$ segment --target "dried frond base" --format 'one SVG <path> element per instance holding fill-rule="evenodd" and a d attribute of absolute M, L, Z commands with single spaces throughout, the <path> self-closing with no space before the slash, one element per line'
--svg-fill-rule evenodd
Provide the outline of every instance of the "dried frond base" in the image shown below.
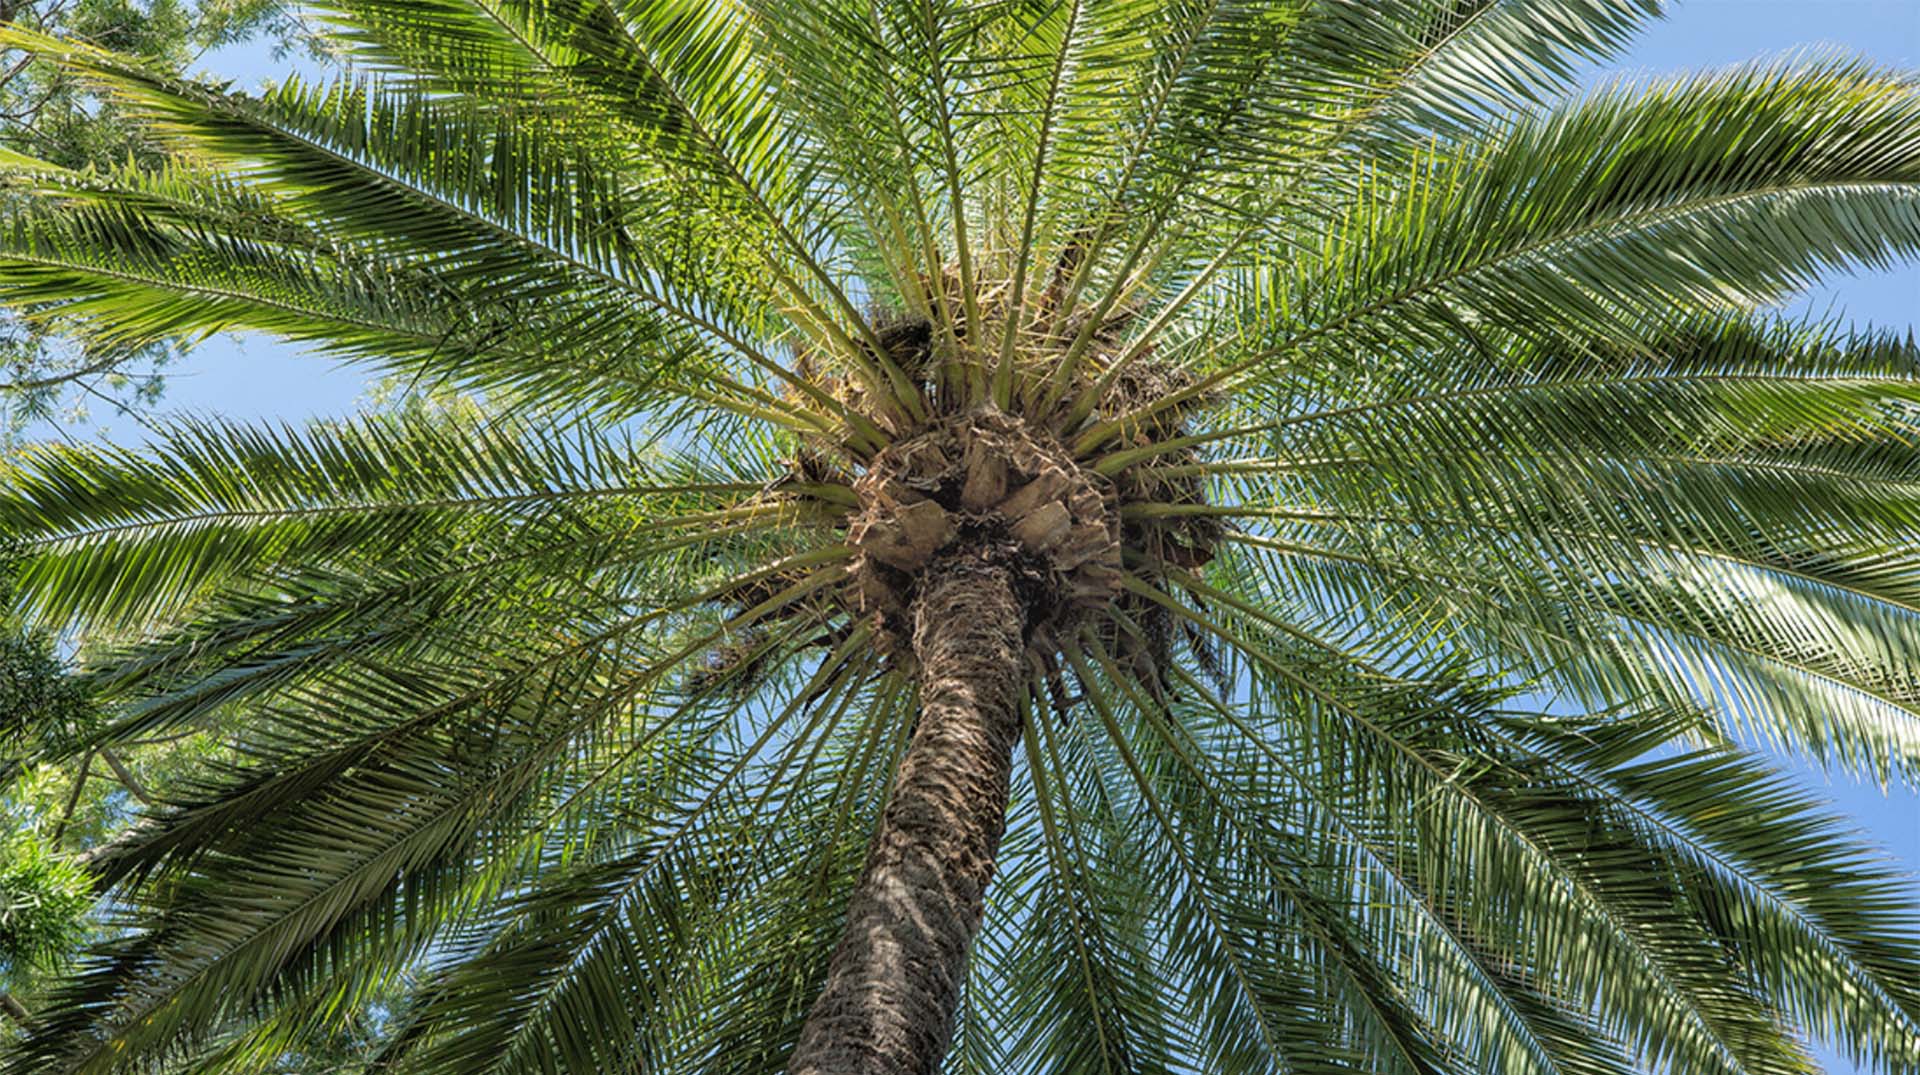
<path fill-rule="evenodd" d="M 923 568 L 960 539 L 1016 569 L 1030 606 L 1030 620 L 1036 632 L 1057 632 L 1079 610 L 1103 608 L 1119 590 L 1122 571 L 1118 506 L 1111 482 L 1077 465 L 1068 451 L 1048 434 L 996 409 L 985 408 L 941 420 L 918 436 L 898 442 L 879 454 L 853 486 L 861 504 L 849 520 L 848 541 L 857 551 L 847 601 L 856 614 L 873 618 L 891 652 L 903 653 L 916 580 Z"/>

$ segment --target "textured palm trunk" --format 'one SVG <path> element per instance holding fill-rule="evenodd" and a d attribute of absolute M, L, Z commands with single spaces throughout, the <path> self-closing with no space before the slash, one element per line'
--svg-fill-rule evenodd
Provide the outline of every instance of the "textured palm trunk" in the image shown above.
<path fill-rule="evenodd" d="M 970 942 L 980 926 L 985 895 L 1005 825 L 1012 752 L 1019 734 L 1024 615 L 1005 568 L 974 558 L 953 555 L 925 569 L 914 609 L 914 650 L 920 666 L 922 710 L 873 840 L 864 873 L 850 901 L 844 932 L 831 959 L 825 987 L 810 1012 L 788 1071 L 794 1075 L 926 1075 L 937 1070 L 950 1042 Z"/>

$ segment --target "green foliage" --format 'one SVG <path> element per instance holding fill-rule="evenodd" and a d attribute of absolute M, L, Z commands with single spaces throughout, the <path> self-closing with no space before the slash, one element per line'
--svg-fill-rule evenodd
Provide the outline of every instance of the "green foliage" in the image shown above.
<path fill-rule="evenodd" d="M 49 633 L 23 626 L 9 616 L 0 616 L 0 779 L 8 773 L 13 757 L 29 752 L 64 753 L 96 724 L 96 712 L 84 687 L 72 677 L 56 653 Z M 15 560 L 8 550 L 0 547 L 0 612 L 13 601 Z"/>
<path fill-rule="evenodd" d="M 21 540 L 14 602 L 32 637 L 84 637 L 71 683 L 103 716 L 55 736 L 13 728 L 43 816 L 72 770 L 123 756 L 163 793 L 88 863 L 115 916 L 0 1064 L 15 1073 L 253 1071 L 338 1061 L 393 1072 L 773 1071 L 795 1042 L 915 712 L 914 682 L 849 584 L 861 475 L 935 416 L 991 406 L 1020 415 L 1112 488 L 1126 534 L 1211 533 L 1210 559 L 1133 542 L 1115 602 L 1037 649 L 1007 834 L 946 1069 L 958 1072 L 1805 1073 L 1812 1039 L 1887 1075 L 1920 1071 L 1920 931 L 1912 886 L 1749 746 L 1912 790 L 1920 777 L 1920 347 L 1884 331 L 1785 322 L 1764 309 L 1835 269 L 1920 256 L 1920 90 L 1914 76 L 1828 56 L 1560 97 L 1578 63 L 1616 48 L 1657 5 L 1636 0 L 1117 1 L 334 0 L 325 7 L 354 76 L 245 95 L 73 39 L 2 30 L 139 128 L 156 153 L 122 166 L 9 154 L 0 294 L 21 315 L 127 349 L 224 330 L 265 331 L 374 368 L 408 392 L 458 401 L 303 429 L 172 422 L 144 450 L 36 445 L 0 481 L 0 529 Z M 55 670 L 37 641 L 19 658 L 44 687 Z"/>
<path fill-rule="evenodd" d="M 0 841 L 0 977 L 22 968 L 47 968 L 72 957 L 85 933 L 84 917 L 94 902 L 93 885 L 85 871 L 29 834 L 14 833 Z"/>
<path fill-rule="evenodd" d="M 75 743 L 92 722 L 92 709 L 83 689 L 67 675 L 52 651 L 45 633 L 15 630 L 0 638 L 0 715 L 0 744 L 10 751 L 18 749 L 31 738 L 40 749 L 58 750 L 62 745 Z"/>

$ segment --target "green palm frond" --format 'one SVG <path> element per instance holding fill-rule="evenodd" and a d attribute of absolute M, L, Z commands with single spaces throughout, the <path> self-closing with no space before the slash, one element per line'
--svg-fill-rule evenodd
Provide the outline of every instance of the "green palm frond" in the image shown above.
<path fill-rule="evenodd" d="M 1532 967 L 1567 999 L 1585 997 L 1618 1022 L 1598 1028 L 1599 1039 L 1632 1040 L 1641 1049 L 1674 1049 L 1689 1069 L 1762 1070 L 1791 1062 L 1797 1052 L 1751 1018 L 1770 1003 L 1792 1012 L 1803 975 L 1784 994 L 1767 994 L 1787 981 L 1768 965 L 1781 952 L 1811 944 L 1824 951 L 1824 972 L 1854 980 L 1835 993 L 1858 997 L 1847 1016 L 1823 1015 L 1850 1024 L 1837 1038 L 1887 1071 L 1910 1065 L 1915 1015 L 1909 965 L 1877 962 L 1900 948 L 1911 927 L 1897 876 L 1872 866 L 1805 797 L 1727 747 L 1646 762 L 1644 752 L 1671 738 L 1676 722 L 1659 710 L 1584 719 L 1511 710 L 1494 695 L 1483 714 L 1432 715 L 1463 706 L 1437 691 L 1433 671 L 1363 680 L 1377 671 L 1335 634 L 1317 641 L 1322 657 L 1240 615 L 1235 626 L 1215 615 L 1223 631 L 1273 639 L 1263 651 L 1248 650 L 1254 684 L 1273 683 L 1275 709 L 1256 707 L 1243 716 L 1199 680 L 1186 680 L 1214 717 L 1186 727 L 1215 729 L 1185 752 L 1193 766 L 1242 751 L 1265 762 L 1266 773 L 1243 784 L 1209 779 L 1273 810 L 1276 786 L 1314 786 L 1316 768 L 1335 765 L 1352 786 L 1313 793 L 1343 835 L 1378 863 L 1380 884 L 1411 888 L 1413 922 L 1390 927 L 1405 934 L 1423 919 L 1483 971 L 1432 991 L 1445 1002 L 1480 993 L 1491 1018 L 1510 998 L 1484 992 L 1512 967 Z M 1481 855 L 1511 898 L 1481 919 L 1446 884 L 1479 885 Z M 1696 998 L 1662 1012 L 1611 976 L 1644 974 L 1664 983 L 1661 1000 L 1672 1003 L 1671 987 L 1698 980 Z M 1757 789 L 1756 814 L 1722 818 L 1711 806 L 1738 781 Z M 1749 868 L 1775 825 L 1781 840 L 1815 856 L 1782 859 L 1758 875 Z M 1713 977 L 1727 958 L 1754 960 L 1750 992 L 1728 993 Z M 1327 716 L 1296 733 L 1261 719 L 1263 712 L 1298 713 L 1302 694 Z M 1355 692 L 1396 694 L 1431 714 L 1397 716 L 1379 698 L 1362 704 Z M 1840 891 L 1815 895 L 1812 879 L 1831 868 L 1853 873 Z M 1515 1069 L 1517 1055 L 1478 1060 L 1476 1070 Z M 1743 934 L 1745 943 L 1729 940 L 1732 919 L 1769 924 Z M 1564 1032 L 1528 1030 L 1536 1052 Z M 1538 1018 L 1517 1007 L 1499 1016 L 1525 1027 Z M 1370 871 L 1344 868 L 1333 875 L 1346 886 Z M 1580 1009 L 1552 1016 L 1544 1025 L 1585 1020 Z M 1628 963 L 1605 962 L 1609 934 Z M 1696 896 L 1695 922 L 1671 917 Z M 1457 842 L 1439 840 L 1437 827 L 1460 826 Z M 1327 661 L 1360 661 L 1343 678 Z M 1785 942 L 1784 931 L 1822 935 Z M 1653 873 L 1618 867 L 1637 860 Z"/>
<path fill-rule="evenodd" d="M 1743 68 L 1697 80 L 1615 87 L 1482 138 L 1441 145 L 1422 159 L 1367 175 L 1337 222 L 1316 226 L 1317 238 L 1273 251 L 1273 268 L 1257 274 L 1247 293 L 1256 317 L 1280 330 L 1254 343 L 1267 361 L 1337 355 L 1355 345 L 1413 353 L 1472 341 L 1478 325 L 1548 340 L 1576 332 L 1629 349 L 1673 310 L 1705 311 L 1772 302 L 1834 265 L 1884 265 L 1913 254 L 1920 241 L 1913 191 L 1920 172 L 1920 145 L 1913 136 L 1920 96 L 1909 78 L 1836 58 L 1819 64 Z"/>
<path fill-rule="evenodd" d="M 801 523 L 806 512 L 752 504 L 765 482 L 658 455 L 627 439 L 578 427 L 549 431 L 510 420 L 399 416 L 294 431 L 189 423 L 165 431 L 154 450 L 167 463 L 160 469 L 131 454 L 49 446 L 29 450 L 2 508 L 9 532 L 26 545 L 18 567 L 24 580 L 62 603 L 35 609 L 49 619 L 135 626 L 174 616 L 174 609 L 226 586 L 295 585 L 304 571 L 313 573 L 316 585 L 335 581 L 331 573 L 350 573 L 365 583 L 397 558 L 447 544 L 453 526 L 472 528 L 458 540 L 501 543 L 483 551 L 497 558 L 517 546 L 529 552 L 572 539 L 602 548 L 625 539 L 635 546 L 733 522 Z M 416 570 L 394 584 L 427 585 L 432 578 Z"/>

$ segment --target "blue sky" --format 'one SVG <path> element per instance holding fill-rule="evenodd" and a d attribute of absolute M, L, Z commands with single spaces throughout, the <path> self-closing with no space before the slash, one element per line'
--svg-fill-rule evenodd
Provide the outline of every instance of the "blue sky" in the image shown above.
<path fill-rule="evenodd" d="M 1920 0 L 1692 0 L 1674 5 L 1670 18 L 1652 28 L 1622 59 L 1590 72 L 1588 86 L 1618 75 L 1665 75 L 1812 48 L 1836 49 L 1909 70 L 1920 68 Z M 164 411 L 218 414 L 238 419 L 299 420 L 351 412 L 365 390 L 365 371 L 302 355 L 265 339 L 213 339 L 170 373 Z M 1909 264 L 1894 270 L 1836 278 L 1795 305 L 1887 326 L 1913 327 L 1920 322 L 1920 265 Z M 1909 871 L 1920 869 L 1920 796 L 1809 777 Z M 277 74 L 265 48 L 226 49 L 207 58 L 210 71 L 246 85 Z M 126 442 L 139 439 L 140 429 L 130 420 L 97 413 L 100 434 Z M 1830 1070 L 1841 1074 L 1855 1069 L 1829 1056 Z"/>

